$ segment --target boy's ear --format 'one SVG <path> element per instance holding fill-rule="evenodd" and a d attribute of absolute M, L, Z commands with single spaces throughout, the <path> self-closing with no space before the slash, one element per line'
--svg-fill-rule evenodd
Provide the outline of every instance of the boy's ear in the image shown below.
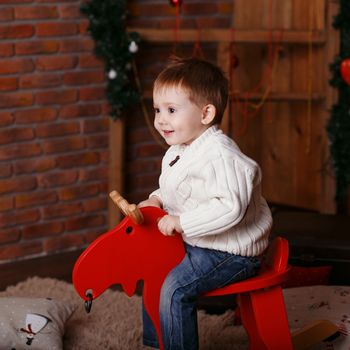
<path fill-rule="evenodd" d="M 214 119 L 216 114 L 216 110 L 215 106 L 211 104 L 208 104 L 203 107 L 202 118 L 202 124 L 207 125 L 209 125 Z"/>

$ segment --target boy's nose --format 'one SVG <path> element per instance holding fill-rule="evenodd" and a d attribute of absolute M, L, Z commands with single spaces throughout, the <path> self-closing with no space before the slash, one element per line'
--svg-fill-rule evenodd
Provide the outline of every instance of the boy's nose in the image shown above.
<path fill-rule="evenodd" d="M 158 117 L 158 123 L 160 124 L 164 124 L 166 123 L 166 119 L 163 114 L 159 114 Z"/>

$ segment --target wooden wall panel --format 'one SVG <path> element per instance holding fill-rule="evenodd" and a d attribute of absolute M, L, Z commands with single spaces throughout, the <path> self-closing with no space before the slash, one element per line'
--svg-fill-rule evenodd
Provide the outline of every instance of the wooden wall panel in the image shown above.
<path fill-rule="evenodd" d="M 248 154 L 261 165 L 264 177 L 263 186 L 264 195 L 270 202 L 315 210 L 322 212 L 334 212 L 335 208 L 331 189 L 324 190 L 325 185 L 332 186 L 330 179 L 324 180 L 329 176 L 325 170 L 325 127 L 328 116 L 326 97 L 328 90 L 328 80 L 324 66 L 328 65 L 326 44 L 311 42 L 311 31 L 325 31 L 329 28 L 328 3 L 324 0 L 267 1 L 253 0 L 237 0 L 235 4 L 234 18 L 235 30 L 246 29 L 256 30 L 265 29 L 283 29 L 281 38 L 289 29 L 310 31 L 310 36 L 306 37 L 302 43 L 278 45 L 275 35 L 274 50 L 278 50 L 278 59 L 274 61 L 273 68 L 271 92 L 265 101 L 263 96 L 268 86 L 269 67 L 268 62 L 269 48 L 268 43 L 232 45 L 241 65 L 233 73 L 234 94 L 241 95 L 241 101 L 232 106 L 233 116 L 232 134 L 244 152 Z M 244 114 L 251 114 L 253 108 L 241 108 L 246 105 L 259 104 L 264 102 L 259 112 L 249 120 L 248 127 L 243 133 L 241 129 L 244 124 Z M 266 77 L 253 98 L 247 99 L 247 94 L 258 85 L 257 78 Z M 273 7 L 272 16 L 269 7 L 272 3 Z"/>

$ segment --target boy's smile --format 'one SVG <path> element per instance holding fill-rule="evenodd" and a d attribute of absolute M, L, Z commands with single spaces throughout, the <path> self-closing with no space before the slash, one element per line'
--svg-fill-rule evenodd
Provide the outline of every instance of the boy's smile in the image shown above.
<path fill-rule="evenodd" d="M 184 144 L 188 145 L 202 134 L 210 125 L 209 125 L 206 117 L 205 106 L 201 108 L 190 100 L 189 95 L 181 86 L 166 86 L 154 90 L 153 94 L 154 108 L 155 114 L 154 125 L 157 130 L 165 140 L 168 145 L 175 145 Z"/>

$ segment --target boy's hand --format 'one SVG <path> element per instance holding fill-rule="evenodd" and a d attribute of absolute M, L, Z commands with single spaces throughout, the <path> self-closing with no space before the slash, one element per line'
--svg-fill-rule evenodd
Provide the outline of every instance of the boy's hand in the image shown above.
<path fill-rule="evenodd" d="M 180 233 L 182 232 L 182 228 L 180 224 L 180 220 L 178 216 L 169 215 L 165 215 L 159 220 L 158 224 L 158 228 L 164 236 L 171 236 L 175 234 L 174 230 Z"/>
<path fill-rule="evenodd" d="M 148 206 L 152 206 L 162 208 L 162 204 L 160 200 L 155 196 L 150 197 L 150 198 L 139 203 L 138 206 L 140 208 Z"/>

